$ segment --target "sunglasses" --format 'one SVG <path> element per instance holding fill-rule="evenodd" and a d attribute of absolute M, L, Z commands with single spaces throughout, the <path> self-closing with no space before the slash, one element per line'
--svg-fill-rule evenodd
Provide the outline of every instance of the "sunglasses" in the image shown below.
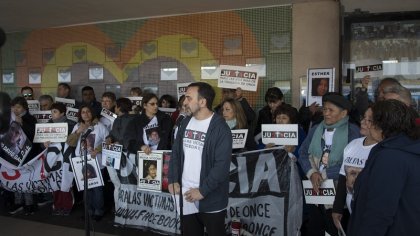
<path fill-rule="evenodd" d="M 32 94 L 30 93 L 28 94 L 23 94 L 23 97 L 32 97 Z"/>

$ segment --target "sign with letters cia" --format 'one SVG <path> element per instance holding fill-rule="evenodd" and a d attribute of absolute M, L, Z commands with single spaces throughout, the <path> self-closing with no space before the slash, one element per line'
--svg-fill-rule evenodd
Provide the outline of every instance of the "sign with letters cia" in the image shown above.
<path fill-rule="evenodd" d="M 68 124 L 66 123 L 37 123 L 35 127 L 35 134 L 33 142 L 36 143 L 43 143 L 48 141 L 53 142 L 66 142 L 67 138 L 68 130 Z"/>
<path fill-rule="evenodd" d="M 218 82 L 218 87 L 221 88 L 235 89 L 239 87 L 244 90 L 251 91 L 257 91 L 258 81 L 257 68 L 247 67 L 236 66 L 220 65 L 220 76 Z"/>
<path fill-rule="evenodd" d="M 307 204 L 327 204 L 332 205 L 334 202 L 335 197 L 336 193 L 333 181 L 332 179 L 326 179 L 321 185 L 319 189 L 319 192 L 315 192 L 315 191 L 310 180 L 304 180 L 302 181 L 305 198 Z"/>
<path fill-rule="evenodd" d="M 231 130 L 233 140 L 232 144 L 232 148 L 235 149 L 240 148 L 244 148 L 244 147 L 246 143 L 247 136 L 248 130 L 246 129 L 239 129 L 237 130 Z"/>
<path fill-rule="evenodd" d="M 262 140 L 263 144 L 267 144 L 272 143 L 276 145 L 298 145 L 298 125 L 296 124 L 262 124 Z"/>

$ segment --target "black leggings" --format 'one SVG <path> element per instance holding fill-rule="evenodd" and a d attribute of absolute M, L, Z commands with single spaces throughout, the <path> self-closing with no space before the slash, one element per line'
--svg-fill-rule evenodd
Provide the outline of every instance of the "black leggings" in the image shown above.
<path fill-rule="evenodd" d="M 188 215 L 183 216 L 183 223 L 182 227 L 184 236 L 197 236 L 204 235 L 204 228 L 206 229 L 207 235 L 212 236 L 221 236 L 226 235 L 225 226 L 225 222 L 226 210 L 222 210 L 224 211 L 213 213 L 199 213 Z"/>

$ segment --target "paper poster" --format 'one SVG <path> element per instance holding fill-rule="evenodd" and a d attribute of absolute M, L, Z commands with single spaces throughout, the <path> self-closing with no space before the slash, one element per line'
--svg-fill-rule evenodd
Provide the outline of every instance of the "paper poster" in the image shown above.
<path fill-rule="evenodd" d="M 83 157 L 78 156 L 76 157 L 71 158 L 71 164 L 73 171 L 73 173 L 78 191 L 83 191 L 84 187 L 85 169 L 87 169 L 88 186 L 88 190 L 96 187 L 103 186 L 104 184 L 103 180 L 98 161 L 96 158 L 92 159 L 90 155 L 87 155 L 87 164 L 85 168 L 84 163 Z"/>
<path fill-rule="evenodd" d="M 137 189 L 142 190 L 161 191 L 162 187 L 162 165 L 163 153 L 152 152 L 149 156 L 143 152 L 138 152 L 138 161 L 139 165 L 138 184 Z"/>
<path fill-rule="evenodd" d="M 161 62 L 161 70 L 160 77 L 162 81 L 169 80 L 177 80 L 178 70 L 178 66 L 177 62 Z"/>
<path fill-rule="evenodd" d="M 36 118 L 38 124 L 39 123 L 47 123 L 51 118 L 52 120 L 51 110 L 46 110 L 48 111 L 31 111 L 30 114 Z"/>
<path fill-rule="evenodd" d="M 132 102 L 133 106 L 140 106 L 141 108 L 142 104 L 142 97 L 126 97 Z"/>
<path fill-rule="evenodd" d="M 77 122 L 78 122 L 78 115 L 77 115 L 79 111 L 80 110 L 75 108 L 69 107 L 67 107 L 66 112 L 66 117 L 70 120 Z"/>
<path fill-rule="evenodd" d="M 67 108 L 69 107 L 74 108 L 76 103 L 75 100 L 76 99 L 70 99 L 55 97 L 55 102 L 60 103 L 61 103 L 65 104 Z"/>
<path fill-rule="evenodd" d="M 214 79 L 218 79 L 220 74 L 219 60 L 206 60 L 201 62 L 201 79 L 205 80 Z"/>
<path fill-rule="evenodd" d="M 6 161 L 14 166 L 21 166 L 24 161 L 26 157 L 32 148 L 32 142 L 28 139 L 26 135 L 22 129 L 19 123 L 13 121 L 10 125 L 9 130 L 5 134 L 1 136 L 0 141 L 0 147 L 3 151 L 4 155 L 0 157 Z"/>
<path fill-rule="evenodd" d="M 104 141 L 102 144 L 102 165 L 111 167 L 115 169 L 120 169 L 120 165 L 122 152 L 123 146 L 119 144 L 113 144 L 107 145 Z"/>
<path fill-rule="evenodd" d="M 31 114 L 32 111 L 39 111 L 40 109 L 40 104 L 38 100 L 27 100 L 28 106 L 28 110 Z"/>
<path fill-rule="evenodd" d="M 235 149 L 240 148 L 244 148 L 246 143 L 248 133 L 248 129 L 238 129 L 236 130 L 231 130 L 232 134 L 233 142 L 232 148 Z"/>
<path fill-rule="evenodd" d="M 184 96 L 187 90 L 187 87 L 192 83 L 178 83 L 177 86 L 177 93 L 178 101 L 183 94 Z"/>
<path fill-rule="evenodd" d="M 218 88 L 226 88 L 235 89 L 239 87 L 243 90 L 252 91 L 257 91 L 258 81 L 257 69 L 254 67 L 247 67 L 235 66 L 221 65 L 220 68 L 221 73 L 218 82 Z"/>
<path fill-rule="evenodd" d="M 307 76 L 308 80 L 307 84 L 308 84 L 306 104 L 308 106 L 315 102 L 321 106 L 322 106 L 322 96 L 329 92 L 334 92 L 335 68 L 320 68 L 316 69 L 314 68 L 312 69 L 308 69 Z"/>
<path fill-rule="evenodd" d="M 100 115 L 104 117 L 112 122 L 114 122 L 114 121 L 117 117 L 118 116 L 114 113 L 104 108 L 102 108 Z"/>
<path fill-rule="evenodd" d="M 276 145 L 298 145 L 298 125 L 296 124 L 262 124 L 262 140 L 263 144 L 266 144 L 273 143 Z"/>
<path fill-rule="evenodd" d="M 66 142 L 68 133 L 68 124 L 66 123 L 37 123 L 35 127 L 35 134 L 33 143 L 43 143 L 48 141 L 53 142 Z"/>
<path fill-rule="evenodd" d="M 322 183 L 318 193 L 313 190 L 313 188 L 312 184 L 310 180 L 304 180 L 302 181 L 305 198 L 307 204 L 325 204 L 332 205 L 334 202 L 335 197 L 336 193 L 333 181 L 332 179 L 327 179 Z"/>

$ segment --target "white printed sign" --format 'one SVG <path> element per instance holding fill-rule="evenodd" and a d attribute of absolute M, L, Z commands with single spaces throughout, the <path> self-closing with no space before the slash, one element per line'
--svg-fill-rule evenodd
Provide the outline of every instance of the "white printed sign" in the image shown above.
<path fill-rule="evenodd" d="M 106 118 L 112 122 L 114 122 L 114 121 L 117 117 L 118 116 L 114 113 L 104 108 L 102 108 L 100 115 Z"/>
<path fill-rule="evenodd" d="M 233 141 L 232 144 L 232 148 L 235 149 L 239 148 L 243 148 L 245 147 L 248 131 L 247 129 L 239 129 L 235 130 L 231 130 L 232 134 Z"/>
<path fill-rule="evenodd" d="M 163 153 L 152 152 L 148 155 L 143 152 L 138 152 L 138 161 L 139 165 L 138 172 L 139 170 L 138 179 L 138 184 L 137 188 L 138 190 L 161 191 L 162 187 L 162 165 Z"/>
<path fill-rule="evenodd" d="M 176 111 L 176 108 L 167 108 L 159 107 L 158 109 L 163 112 L 170 116 Z"/>
<path fill-rule="evenodd" d="M 220 76 L 218 82 L 218 88 L 226 88 L 235 89 L 239 87 L 243 90 L 252 91 L 257 91 L 258 81 L 257 69 L 252 67 L 230 66 L 224 65 L 220 65 Z"/>
<path fill-rule="evenodd" d="M 191 83 L 178 83 L 177 86 L 177 91 L 178 101 L 182 95 L 185 95 L 187 88 Z"/>
<path fill-rule="evenodd" d="M 120 167 L 121 158 L 123 146 L 118 144 L 113 144 L 107 145 L 104 141 L 102 144 L 102 165 L 105 166 L 109 166 L 115 169 L 119 169 Z"/>
<path fill-rule="evenodd" d="M 78 117 L 77 115 L 79 111 L 80 110 L 75 108 L 69 107 L 67 107 L 66 112 L 66 116 L 68 119 L 73 121 L 78 122 Z"/>
<path fill-rule="evenodd" d="M 65 98 L 55 97 L 55 102 L 60 103 L 62 103 L 66 105 L 66 107 L 69 107 L 74 108 L 76 103 L 75 100 L 76 99 L 69 99 Z"/>
<path fill-rule="evenodd" d="M 273 143 L 276 145 L 298 145 L 298 125 L 296 124 L 262 124 L 262 140 L 263 144 L 266 144 Z"/>
<path fill-rule="evenodd" d="M 305 198 L 307 204 L 325 204 L 332 205 L 334 202 L 335 197 L 336 193 L 333 181 L 332 179 L 327 179 L 322 183 L 318 193 L 314 191 L 312 184 L 310 180 L 304 180 L 302 181 Z"/>
<path fill-rule="evenodd" d="M 52 120 L 51 110 L 46 110 L 48 111 L 32 111 L 29 113 L 37 119 L 37 123 L 47 123 L 51 118 Z"/>
<path fill-rule="evenodd" d="M 88 189 L 91 189 L 96 187 L 103 186 L 104 184 L 97 157 L 94 159 L 91 158 L 91 155 L 87 154 L 87 164 L 85 167 L 83 157 L 75 157 L 71 158 L 71 164 L 73 171 L 75 181 L 78 191 L 80 191 L 84 190 L 84 178 L 87 177 L 88 179 Z M 85 176 L 85 169 L 87 169 L 87 176 Z"/>
<path fill-rule="evenodd" d="M 28 105 L 28 109 L 30 113 L 33 111 L 39 111 L 40 109 L 40 104 L 38 100 L 27 100 Z"/>
<path fill-rule="evenodd" d="M 322 106 L 322 96 L 329 92 L 334 92 L 335 68 L 319 68 L 317 69 L 308 69 L 307 76 L 308 80 L 307 99 L 306 98 L 307 103 L 306 105 L 308 106 L 315 102 L 321 106 Z"/>
<path fill-rule="evenodd" d="M 43 143 L 48 141 L 53 142 L 66 142 L 68 133 L 68 124 L 66 123 L 37 123 L 35 127 L 35 134 L 34 138 L 33 143 Z"/>

